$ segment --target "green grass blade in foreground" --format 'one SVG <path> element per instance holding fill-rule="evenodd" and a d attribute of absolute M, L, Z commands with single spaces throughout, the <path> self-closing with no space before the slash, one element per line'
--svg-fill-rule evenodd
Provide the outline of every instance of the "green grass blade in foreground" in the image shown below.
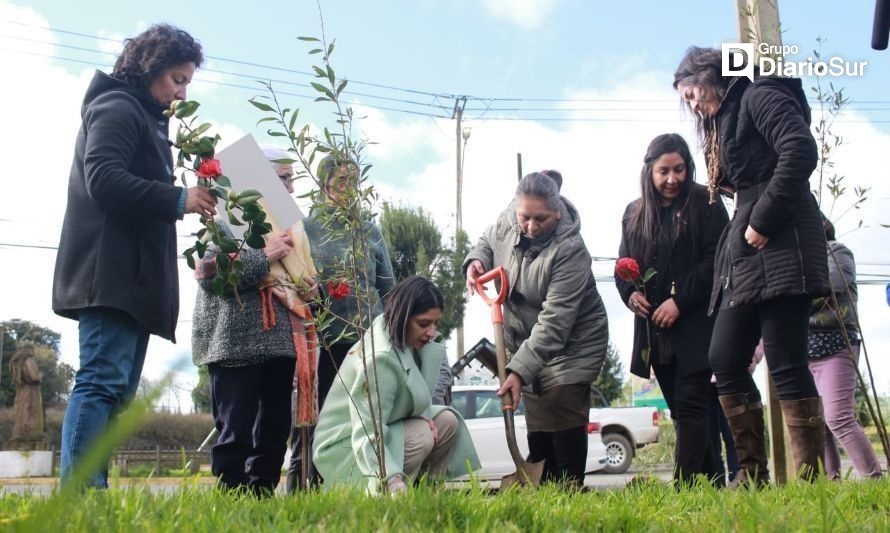
<path fill-rule="evenodd" d="M 135 400 L 121 413 L 116 418 L 94 442 L 87 451 L 78 461 L 70 477 L 61 488 L 61 495 L 68 497 L 79 492 L 85 485 L 87 480 L 92 474 L 105 466 L 113 451 L 117 448 L 131 435 L 136 431 L 155 401 L 160 397 L 163 390 L 172 382 L 174 373 L 185 364 L 181 361 L 175 369 L 170 371 L 154 386 L 149 388 L 146 394 Z"/>

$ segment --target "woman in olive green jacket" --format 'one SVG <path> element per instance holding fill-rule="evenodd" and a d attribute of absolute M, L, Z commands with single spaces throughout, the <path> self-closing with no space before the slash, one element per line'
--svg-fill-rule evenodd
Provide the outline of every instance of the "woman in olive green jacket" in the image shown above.
<path fill-rule="evenodd" d="M 464 475 L 480 466 L 469 434 L 460 415 L 448 406 L 432 405 L 431 396 L 436 387 L 445 347 L 433 341 L 444 304 L 441 293 L 433 283 L 419 276 L 412 276 L 399 283 L 387 296 L 383 313 L 374 320 L 372 327 L 348 353 L 323 406 L 315 433 L 314 462 L 327 488 L 339 485 L 366 487 L 371 493 L 404 491 L 422 473 L 436 480 Z M 374 427 L 379 415 L 382 420 L 383 450 L 377 448 Z"/>
<path fill-rule="evenodd" d="M 583 483 L 587 449 L 587 426 L 589 414 L 589 387 L 598 375 L 607 351 L 608 327 L 605 309 L 597 290 L 591 269 L 591 259 L 580 233 L 580 217 L 574 206 L 560 195 L 555 180 L 542 173 L 531 173 L 520 181 L 514 200 L 469 253 L 463 264 L 471 292 L 479 274 L 501 265 L 508 273 L 509 293 L 503 309 L 506 349 L 513 354 L 507 366 L 508 377 L 498 394 L 512 394 L 514 406 L 519 401 L 520 387 L 525 398 L 530 461 L 545 460 L 545 479 L 565 480 L 578 486 Z"/>

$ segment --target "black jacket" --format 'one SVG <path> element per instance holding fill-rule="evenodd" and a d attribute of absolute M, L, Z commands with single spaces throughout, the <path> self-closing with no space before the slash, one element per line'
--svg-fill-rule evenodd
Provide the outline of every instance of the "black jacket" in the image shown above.
<path fill-rule="evenodd" d="M 809 186 L 809 178 L 817 163 L 818 151 L 809 127 L 810 111 L 799 79 L 767 77 L 756 78 L 754 82 L 740 76 L 731 84 L 716 116 L 720 162 L 723 183 L 737 190 L 735 213 L 721 240 L 715 270 L 715 278 L 710 307 L 712 311 L 718 306 L 732 308 L 781 296 L 808 294 L 812 296 L 826 295 L 829 289 L 825 240 L 818 208 Z M 747 244 L 744 234 L 749 223 L 756 231 L 770 238 L 767 246 L 760 252 Z"/>
<path fill-rule="evenodd" d="M 714 259 L 719 237 L 728 221 L 728 216 L 722 203 L 709 204 L 707 188 L 695 184 L 690 194 L 690 219 L 696 222 L 674 242 L 670 258 L 669 272 L 660 272 L 647 283 L 647 295 L 661 293 L 669 296 L 671 282 L 675 287 L 674 300 L 680 311 L 680 317 L 672 327 L 664 330 L 657 330 L 658 334 L 668 335 L 673 348 L 679 377 L 709 368 L 708 353 L 713 325 L 713 318 L 708 316 L 707 306 L 712 287 Z M 649 379 L 649 367 L 644 362 L 640 351 L 647 347 L 646 320 L 636 316 L 634 323 L 634 339 L 630 371 L 635 375 Z M 622 237 L 619 252 L 619 257 L 631 257 L 628 233 L 628 224 L 638 200 L 627 205 L 622 222 Z M 636 288 L 633 283 L 621 280 L 616 276 L 616 286 L 625 305 Z M 643 274 L 656 258 L 644 262 L 637 258 Z M 656 331 L 653 324 L 651 339 L 654 347 L 656 341 Z M 652 312 L 658 306 L 653 302 Z"/>
<path fill-rule="evenodd" d="M 69 180 L 67 205 L 54 272 L 52 306 L 57 314 L 76 319 L 81 309 L 107 307 L 125 311 L 151 332 L 173 341 L 179 306 L 175 221 L 182 189 L 173 185 L 173 162 L 168 136 L 168 119 L 162 115 L 163 108 L 145 92 L 97 71 L 86 93 L 82 109 L 82 125 L 78 134 Z"/>

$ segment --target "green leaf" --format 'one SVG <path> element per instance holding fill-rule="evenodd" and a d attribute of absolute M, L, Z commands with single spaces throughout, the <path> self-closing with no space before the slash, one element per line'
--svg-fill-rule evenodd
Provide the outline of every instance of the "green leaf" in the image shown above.
<path fill-rule="evenodd" d="M 289 124 L 289 130 L 293 130 L 299 114 L 299 109 L 295 109 L 292 114 Z"/>
<path fill-rule="evenodd" d="M 654 268 L 649 268 L 645 273 L 642 278 L 642 283 L 647 283 L 657 272 Z"/>
<path fill-rule="evenodd" d="M 336 94 L 339 98 L 339 96 L 347 84 L 347 80 L 342 80 L 338 86 L 336 90 Z"/>
<path fill-rule="evenodd" d="M 212 285 L 213 292 L 218 296 L 223 296 L 225 292 L 225 277 L 217 273 L 213 280 Z"/>
<path fill-rule="evenodd" d="M 298 36 L 297 38 L 302 41 L 309 42 L 321 42 L 318 38 L 305 36 Z"/>
<path fill-rule="evenodd" d="M 198 257 L 203 259 L 206 253 L 208 246 L 207 242 L 205 241 L 199 241 L 198 243 L 197 241 L 195 248 L 196 248 Z"/>
<path fill-rule="evenodd" d="M 231 188 L 231 182 L 228 177 L 224 175 L 221 175 L 217 177 L 216 181 L 218 185 L 222 187 Z M 225 199 L 225 196 L 221 198 Z"/>
<path fill-rule="evenodd" d="M 307 53 L 310 55 L 315 54 L 323 52 L 324 51 L 320 48 L 314 48 Z"/>
<path fill-rule="evenodd" d="M 229 223 L 234 226 L 243 226 L 244 224 L 228 206 L 226 210 L 228 217 Z"/>
<path fill-rule="evenodd" d="M 207 123 L 203 123 L 205 124 L 202 124 L 192 131 L 190 135 L 193 137 L 198 136 L 202 134 L 208 130 L 211 126 L 211 124 Z"/>
<path fill-rule="evenodd" d="M 274 137 L 284 137 L 288 136 L 286 134 L 282 132 L 271 130 L 266 131 L 268 135 Z"/>
<path fill-rule="evenodd" d="M 248 102 L 255 106 L 257 108 L 262 111 L 269 112 L 274 112 L 274 108 L 267 104 L 257 101 L 256 97 L 248 99 Z"/>
<path fill-rule="evenodd" d="M 276 117 L 266 117 L 259 119 L 256 124 L 257 125 L 258 125 L 264 122 L 269 122 L 276 121 L 279 119 Z"/>
<path fill-rule="evenodd" d="M 332 87 L 336 84 L 336 78 L 334 72 L 334 71 L 330 65 L 326 65 L 326 69 L 327 77 Z M 334 47 L 332 43 L 331 48 Z"/>
<path fill-rule="evenodd" d="M 227 237 L 223 237 L 218 244 L 221 249 L 225 253 L 236 253 L 239 247 L 237 242 L 232 239 Z M 216 257 L 219 257 L 224 254 L 221 254 Z"/>
<path fill-rule="evenodd" d="M 237 259 L 232 262 L 232 271 L 239 275 L 243 273 L 245 269 L 245 267 L 244 262 L 239 259 Z"/>
<path fill-rule="evenodd" d="M 329 45 L 327 50 L 327 54 L 325 55 L 329 56 L 332 54 L 334 47 L 334 45 L 335 41 L 332 41 Z"/>
<path fill-rule="evenodd" d="M 219 272 L 227 272 L 230 268 L 230 260 L 227 254 L 216 254 L 216 261 Z"/>
<path fill-rule="evenodd" d="M 265 241 L 261 235 L 252 234 L 248 237 L 246 237 L 245 241 L 248 246 L 254 249 L 261 249 L 265 247 Z"/>
<path fill-rule="evenodd" d="M 258 191 L 254 189 L 245 189 L 238 194 L 237 197 L 239 201 L 244 198 L 253 196 L 262 197 L 262 194 Z"/>

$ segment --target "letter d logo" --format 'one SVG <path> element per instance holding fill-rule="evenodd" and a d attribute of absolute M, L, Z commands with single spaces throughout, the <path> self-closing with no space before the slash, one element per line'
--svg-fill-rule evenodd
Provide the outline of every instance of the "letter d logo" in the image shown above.
<path fill-rule="evenodd" d="M 722 43 L 722 76 L 731 77 L 745 76 L 753 82 L 754 66 L 754 47 L 753 43 Z"/>

